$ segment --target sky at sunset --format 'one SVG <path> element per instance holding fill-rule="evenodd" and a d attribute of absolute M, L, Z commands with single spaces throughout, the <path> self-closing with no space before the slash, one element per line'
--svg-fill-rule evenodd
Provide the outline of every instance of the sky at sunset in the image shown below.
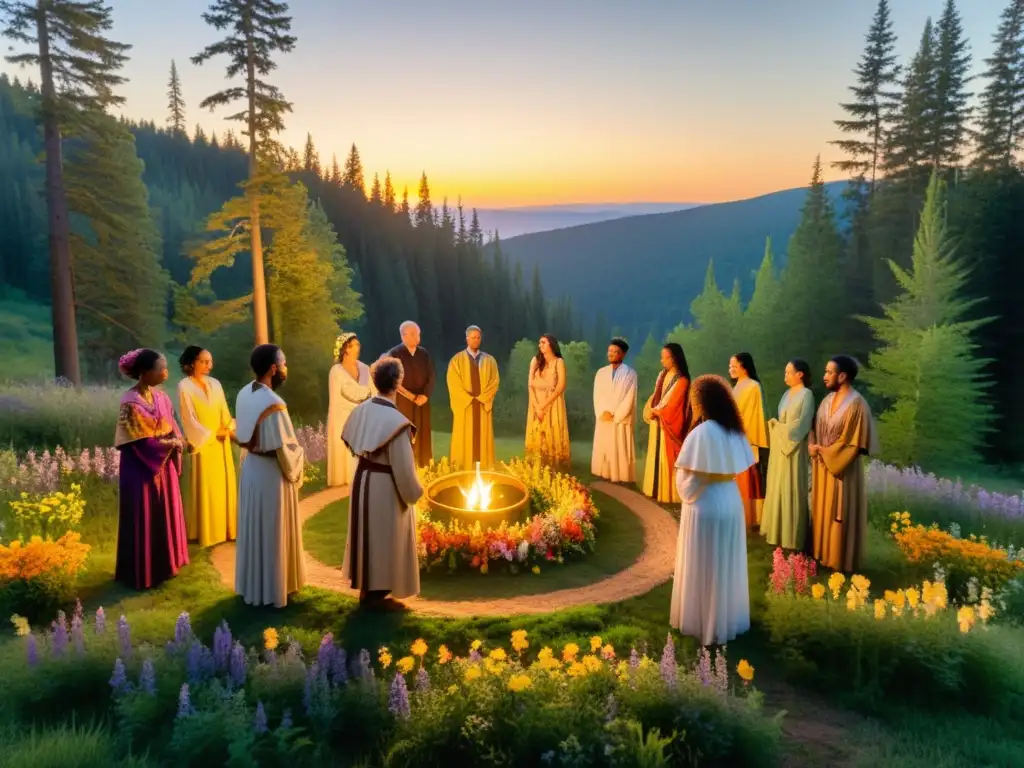
<path fill-rule="evenodd" d="M 309 131 L 325 163 L 336 153 L 341 163 L 352 141 L 358 145 L 368 177 L 389 169 L 399 191 L 406 184 L 414 201 L 420 172 L 427 171 L 434 200 L 461 195 L 467 206 L 485 207 L 604 202 L 713 202 L 741 198 L 806 184 L 815 154 L 835 160 L 834 125 L 876 5 L 875 0 L 545 0 L 458 0 L 367 2 L 348 0 L 290 0 L 297 50 L 283 57 L 271 79 L 294 105 L 283 142 L 301 149 Z M 216 59 L 198 68 L 188 59 L 219 36 L 200 19 L 208 0 L 114 0 L 114 39 L 134 45 L 127 71 L 125 115 L 164 122 L 170 60 L 177 60 L 190 122 L 223 133 L 223 115 L 198 110 L 199 101 L 224 85 L 224 61 Z M 1007 0 L 959 0 L 977 71 L 992 49 L 991 38 Z M 892 0 L 900 56 L 908 58 L 917 47 L 926 16 L 939 17 L 944 0 Z"/>

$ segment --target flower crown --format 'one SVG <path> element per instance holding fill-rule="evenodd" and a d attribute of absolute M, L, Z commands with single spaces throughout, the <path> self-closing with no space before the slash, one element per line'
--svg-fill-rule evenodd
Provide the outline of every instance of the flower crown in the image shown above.
<path fill-rule="evenodd" d="M 334 358 L 337 359 L 346 343 L 357 336 L 357 334 L 353 332 L 345 332 L 338 336 L 337 336 L 334 347 Z"/>
<path fill-rule="evenodd" d="M 127 377 L 132 378 L 135 364 L 139 356 L 144 350 L 140 348 L 131 351 L 121 356 L 118 362 L 118 369 L 120 373 Z"/>

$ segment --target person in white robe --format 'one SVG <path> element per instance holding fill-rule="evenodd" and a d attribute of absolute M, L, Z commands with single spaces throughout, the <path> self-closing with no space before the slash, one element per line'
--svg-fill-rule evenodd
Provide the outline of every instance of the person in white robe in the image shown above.
<path fill-rule="evenodd" d="M 424 492 L 418 476 L 413 445 L 415 427 L 397 408 L 395 400 L 404 376 L 402 364 L 396 357 L 383 357 L 371 366 L 373 382 L 379 394 L 353 409 L 341 437 L 358 461 L 350 495 L 348 528 L 342 574 L 360 594 L 360 601 L 370 607 L 401 608 L 397 600 L 418 595 L 420 587 L 415 505 Z"/>
<path fill-rule="evenodd" d="M 615 483 L 631 483 L 635 481 L 635 441 L 634 430 L 638 385 L 637 372 L 623 362 L 629 348 L 625 340 L 617 338 L 610 342 L 607 353 L 609 365 L 600 369 L 595 376 L 593 399 L 596 423 L 592 454 L 592 474 Z"/>
<path fill-rule="evenodd" d="M 274 391 L 287 380 L 287 363 L 283 352 L 276 345 L 260 345 L 252 352 L 251 363 L 256 379 L 241 390 L 236 398 L 236 440 L 242 448 L 239 496 L 235 589 L 249 605 L 285 607 L 288 595 L 302 588 L 306 579 L 298 494 L 303 481 L 305 459 L 303 449 L 299 444 L 284 401 Z"/>
<path fill-rule="evenodd" d="M 348 331 L 337 338 L 335 348 L 335 357 L 337 361 L 332 367 L 329 374 L 329 409 L 327 425 L 327 484 L 331 487 L 350 485 L 355 473 L 356 461 L 342 440 L 341 435 L 345 424 L 353 409 L 360 403 L 370 398 L 375 393 L 369 371 L 369 367 L 358 359 L 361 346 L 356 334 Z"/>
<path fill-rule="evenodd" d="M 728 382 L 719 377 L 706 375 L 695 379 L 691 391 L 695 427 L 688 433 L 676 463 L 676 486 L 682 501 L 670 614 L 670 624 L 703 645 L 724 644 L 750 629 L 746 536 L 744 505 L 734 477 L 754 464 L 754 457 Z"/>

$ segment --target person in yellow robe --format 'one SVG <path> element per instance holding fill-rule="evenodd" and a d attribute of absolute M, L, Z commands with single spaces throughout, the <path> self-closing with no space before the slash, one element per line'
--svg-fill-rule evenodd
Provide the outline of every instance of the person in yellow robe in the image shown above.
<path fill-rule="evenodd" d="M 527 417 L 525 450 L 527 457 L 537 457 L 543 463 L 556 468 L 567 469 L 570 462 L 570 442 L 566 406 L 564 393 L 566 388 L 566 368 L 557 339 L 552 334 L 544 334 L 538 344 L 538 354 L 531 361 L 528 382 L 529 403 Z"/>
<path fill-rule="evenodd" d="M 729 376 L 734 381 L 733 394 L 742 418 L 745 432 L 755 458 L 755 464 L 739 475 L 737 479 L 744 502 L 746 525 L 749 530 L 759 526 L 762 518 L 764 500 L 765 474 L 764 470 L 769 446 L 763 392 L 752 356 L 745 351 L 732 356 L 729 361 Z"/>
<path fill-rule="evenodd" d="M 184 501 L 187 539 L 197 541 L 201 547 L 208 547 L 237 538 L 237 486 L 232 441 L 235 431 L 235 422 L 230 413 L 222 385 L 210 375 L 214 359 L 209 351 L 197 346 L 188 346 L 178 360 L 185 377 L 177 384 L 179 415 L 188 447 L 185 462 Z"/>
<path fill-rule="evenodd" d="M 648 446 L 642 490 L 645 495 L 660 503 L 679 503 L 680 499 L 675 481 L 675 467 L 680 451 L 691 426 L 692 408 L 690 394 L 690 374 L 682 346 L 675 342 L 665 344 L 661 351 L 662 372 L 658 376 L 653 394 L 646 403 L 643 412 L 643 418 L 650 427 Z"/>
<path fill-rule="evenodd" d="M 499 387 L 499 373 L 496 359 L 481 350 L 482 332 L 478 326 L 470 326 L 466 332 L 467 347 L 452 358 L 447 368 L 447 384 L 453 416 L 453 427 L 451 443 L 451 460 L 463 470 L 474 469 L 478 461 L 482 469 L 490 469 L 494 464 L 493 403 Z"/>
<path fill-rule="evenodd" d="M 848 573 L 857 572 L 862 562 L 867 535 L 867 501 L 863 457 L 878 453 L 877 436 L 870 408 L 864 398 L 852 387 L 859 370 L 856 361 L 846 355 L 833 357 L 827 364 L 823 380 L 828 393 L 819 406 L 808 449 L 812 462 L 812 556 L 827 568 Z"/>

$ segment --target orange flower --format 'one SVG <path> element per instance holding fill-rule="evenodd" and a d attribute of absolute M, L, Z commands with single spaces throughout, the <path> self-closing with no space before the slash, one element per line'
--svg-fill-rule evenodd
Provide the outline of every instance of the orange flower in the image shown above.
<path fill-rule="evenodd" d="M 69 532 L 55 541 L 45 541 L 36 535 L 28 542 L 14 541 L 8 546 L 0 546 L 0 581 L 28 580 L 55 573 L 61 573 L 73 578 L 81 569 L 85 563 L 90 549 L 89 545 L 81 543 L 79 533 Z"/>

